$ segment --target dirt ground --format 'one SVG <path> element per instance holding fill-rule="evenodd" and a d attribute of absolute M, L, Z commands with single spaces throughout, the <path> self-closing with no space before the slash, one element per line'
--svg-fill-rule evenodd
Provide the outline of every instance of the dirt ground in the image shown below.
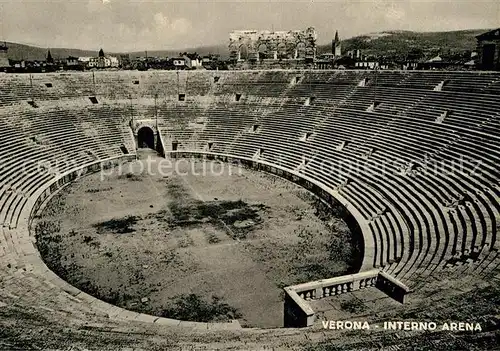
<path fill-rule="evenodd" d="M 132 310 L 173 318 L 206 321 L 219 321 L 237 318 L 243 326 L 274 327 L 283 326 L 283 286 L 340 275 L 347 271 L 350 257 L 349 230 L 341 219 L 320 217 L 315 199 L 303 189 L 280 178 L 254 171 L 202 160 L 178 160 L 174 163 L 146 154 L 142 159 L 105 175 L 98 173 L 80 179 L 63 190 L 50 201 L 36 224 L 37 245 L 49 267 L 73 285 L 99 298 Z"/>

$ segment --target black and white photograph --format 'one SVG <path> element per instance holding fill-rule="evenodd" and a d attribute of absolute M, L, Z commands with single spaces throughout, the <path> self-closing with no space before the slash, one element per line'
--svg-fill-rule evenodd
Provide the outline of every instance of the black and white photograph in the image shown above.
<path fill-rule="evenodd" d="M 500 350 L 500 4 L 499 0 L 187 0 L 0 0 L 0 350 L 136 351 L 140 350 L 193 351 L 491 351 Z"/>

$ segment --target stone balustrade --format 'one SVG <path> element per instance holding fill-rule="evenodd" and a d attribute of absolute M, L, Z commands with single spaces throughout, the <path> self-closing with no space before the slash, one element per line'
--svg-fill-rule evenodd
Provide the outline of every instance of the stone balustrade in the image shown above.
<path fill-rule="evenodd" d="M 300 297 L 306 300 L 320 299 L 326 297 L 338 295 L 357 290 L 375 286 L 379 272 L 378 268 L 372 270 L 360 273 L 315 281 L 297 285 L 291 287 Z"/>
<path fill-rule="evenodd" d="M 404 303 L 405 296 L 410 292 L 410 289 L 404 284 L 390 275 L 383 271 L 381 271 L 376 282 L 376 287 L 400 303 Z"/>
<path fill-rule="evenodd" d="M 327 279 L 318 280 L 284 288 L 285 293 L 284 318 L 284 327 L 305 327 L 313 325 L 315 320 L 315 313 L 306 301 L 338 295 L 362 289 L 375 287 L 382 291 L 395 300 L 402 303 L 404 302 L 404 297 L 411 291 L 408 287 L 385 272 L 375 269 L 363 272 Z"/>

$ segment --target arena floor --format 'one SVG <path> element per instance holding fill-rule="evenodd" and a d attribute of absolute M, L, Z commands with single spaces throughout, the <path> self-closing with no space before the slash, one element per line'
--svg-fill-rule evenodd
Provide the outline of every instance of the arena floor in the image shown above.
<path fill-rule="evenodd" d="M 67 187 L 51 200 L 36 223 L 37 245 L 48 266 L 71 284 L 101 299 L 131 310 L 177 319 L 203 321 L 219 321 L 238 319 L 242 326 L 281 327 L 283 322 L 283 300 L 282 287 L 302 282 L 345 274 L 348 270 L 350 258 L 349 229 L 341 219 L 322 216 L 315 199 L 304 190 L 282 179 L 262 173 L 224 164 L 182 159 L 169 161 L 144 152 L 138 161 L 122 167 L 84 177 Z"/>

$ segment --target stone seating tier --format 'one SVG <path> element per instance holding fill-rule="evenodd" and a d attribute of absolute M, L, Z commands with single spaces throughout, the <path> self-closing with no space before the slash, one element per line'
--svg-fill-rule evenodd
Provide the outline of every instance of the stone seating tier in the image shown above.
<path fill-rule="evenodd" d="M 497 232 L 500 218 L 500 195 L 498 162 L 500 158 L 499 113 L 499 73 L 442 72 L 349 71 L 135 72 L 131 71 L 26 75 L 1 75 L 0 80 L 0 157 L 2 161 L 0 172 L 0 278 L 6 289 L 0 289 L 0 302 L 48 312 L 54 318 L 62 314 L 71 316 L 74 321 L 89 321 L 105 324 L 113 313 L 123 313 L 124 319 L 150 320 L 145 316 L 131 315 L 95 301 L 52 276 L 38 256 L 26 223 L 40 191 L 58 177 L 83 165 L 124 157 L 121 146 L 126 145 L 133 151 L 134 142 L 129 124 L 132 119 L 154 119 L 156 114 L 167 156 L 173 142 L 178 143 L 178 152 L 225 155 L 277 166 L 304 176 L 345 200 L 365 230 L 369 265 L 386 271 L 413 289 L 418 288 L 422 278 L 445 275 L 458 278 L 466 274 L 491 275 L 499 265 Z M 460 165 L 456 172 L 435 172 L 434 165 Z M 186 93 L 186 102 L 176 101 L 180 92 Z M 90 95 L 98 97 L 98 105 L 87 100 Z M 31 98 L 37 102 L 37 109 L 27 104 Z M 366 86 L 357 86 L 360 81 L 368 78 Z M 433 90 L 443 82 L 442 92 Z M 445 110 L 445 119 L 437 121 Z"/>

